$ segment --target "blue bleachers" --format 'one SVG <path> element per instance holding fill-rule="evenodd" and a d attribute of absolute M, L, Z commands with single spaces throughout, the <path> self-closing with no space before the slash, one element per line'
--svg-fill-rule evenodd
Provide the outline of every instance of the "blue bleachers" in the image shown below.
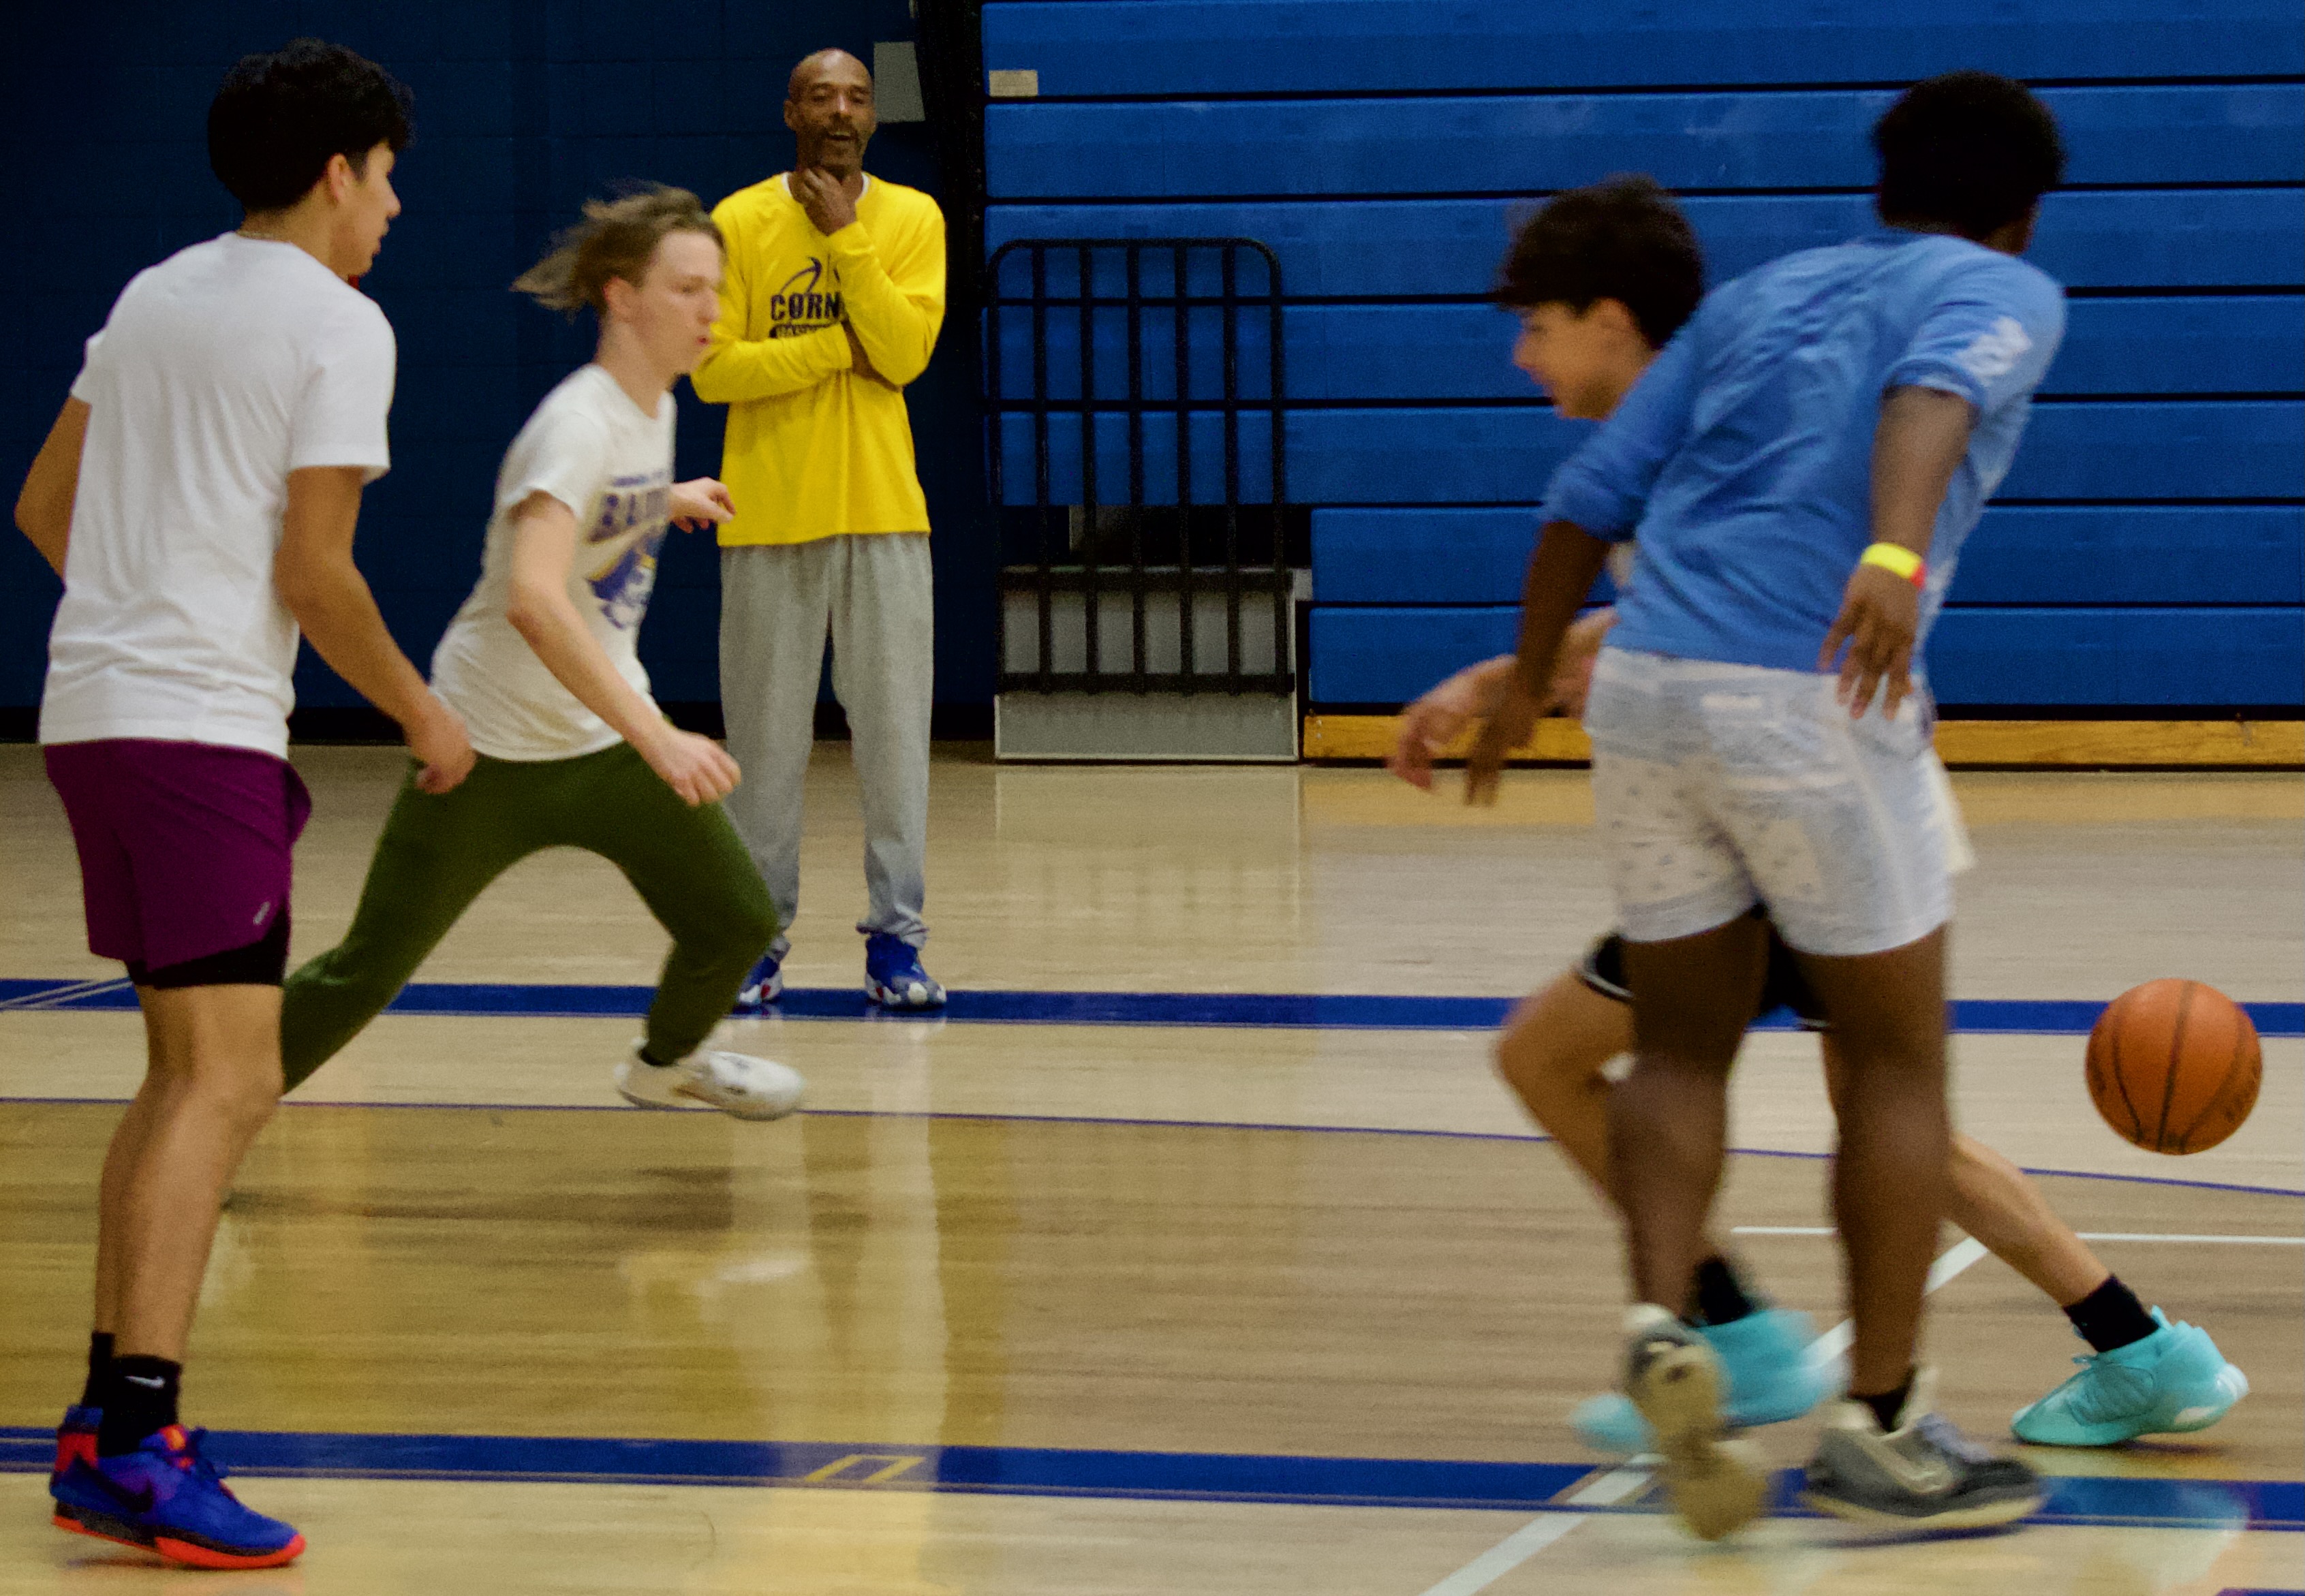
<path fill-rule="evenodd" d="M 1276 250 L 1291 299 L 1472 297 L 1488 291 L 1510 233 L 1511 204 L 1485 198 L 1464 200 L 1320 200 L 1118 204 L 994 204 L 986 216 L 988 250 L 1016 238 L 1240 236 L 1260 239 Z M 2298 288 L 2305 269 L 2305 195 L 2292 186 L 2232 189 L 2059 192 L 2048 197 L 2031 259 L 2071 289 Z M 1790 250 L 1841 242 L 1875 225 L 1865 196 L 1736 196 L 1690 199 L 1684 206 L 1705 249 L 1714 281 L 1723 281 Z"/>
<path fill-rule="evenodd" d="M 1939 694 L 1956 705 L 2305 704 L 2305 30 L 2270 0 L 1952 0 L 1918 11 L 1749 0 L 1702 8 L 1603 0 L 1572 8 L 1476 0 L 991 0 L 983 13 L 987 67 L 1037 71 L 1042 101 L 995 103 L 987 115 L 988 250 L 1015 238 L 1250 236 L 1275 250 L 1283 274 L 1289 498 L 1314 508 L 1310 692 L 1315 705 L 1397 703 L 1461 664 L 1506 648 L 1544 478 L 1587 429 L 1553 415 L 1510 362 L 1512 322 L 1484 302 L 1515 214 L 1536 196 L 1621 170 L 1645 170 L 1680 191 L 1716 284 L 1782 254 L 1870 229 L 1868 126 L 1903 82 L 1961 65 L 2039 80 L 2069 142 L 2071 187 L 2047 199 L 2031 258 L 2073 292 L 2069 333 L 2014 468 L 1974 539 L 1933 648 Z M 1053 311 L 1045 348 L 1052 397 L 1078 397 L 1078 323 Z M 1140 433 L 1151 497 L 1174 491 L 1175 420 L 1148 415 Z M 1095 332 L 1099 398 L 1127 392 L 1122 323 L 1105 312 Z M 998 435 L 1011 503 L 1031 497 L 1032 429 L 1013 417 Z M 1194 492 L 1212 494 L 1222 472 L 1221 418 L 1194 414 Z M 1078 496 L 1077 416 L 1051 418 L 1054 496 Z M 1002 394 L 1029 393 L 1028 327 L 1012 314 L 1002 323 Z M 1128 429 L 1109 416 L 1098 429 L 1100 497 L 1126 483 Z M 1268 490 L 1265 423 L 1251 412 L 1238 438 L 1246 497 Z M 1193 395 L 1217 391 L 1213 312 L 1194 310 Z M 1265 330 L 1252 321 L 1238 344 L 1242 395 L 1264 397 Z M 1174 396 L 1173 367 L 1150 361 L 1138 392 L 1155 402 Z M 1170 311 L 1152 309 L 1143 335 L 1166 352 Z"/>
<path fill-rule="evenodd" d="M 1036 70 L 1042 95 L 1067 97 L 1434 91 L 1666 85 L 1768 86 L 1792 83 L 1897 83 L 1979 64 L 2028 80 L 2284 76 L 2305 71 L 2305 39 L 2293 6 L 2276 0 L 2228 0 L 2176 6 L 2165 0 L 2069 0 L 2026 5 L 2004 0 L 1937 0 L 1925 8 L 1818 5 L 1805 0 L 1736 0 L 1702 6 L 1660 6 L 1652 0 L 1589 0 L 1575 6 L 1534 5 L 1524 0 L 1257 0 L 1009 1 L 984 6 L 983 54 L 989 70 Z"/>
<path fill-rule="evenodd" d="M 2172 607 L 1998 607 L 1945 609 L 1929 642 L 1928 672 L 1938 700 L 1948 705 L 2135 706 L 2269 705 L 2292 702 L 2305 671 L 2305 620 L 2295 607 L 2190 608 Z M 1309 642 L 1311 698 L 1318 704 L 1362 706 L 1397 705 L 1468 663 L 1511 650 L 1518 620 L 1515 607 L 1321 607 L 1312 612 Z"/>
<path fill-rule="evenodd" d="M 2046 396 L 2166 394 L 2272 395 L 2296 392 L 2301 381 L 2298 351 L 2305 346 L 2305 295 L 2183 295 L 2075 300 L 2071 305 L 2067 337 L 2043 389 Z M 1487 400 L 1531 401 L 1537 392 L 1510 360 L 1516 327 L 1509 315 L 1478 302 L 1401 305 L 1290 305 L 1283 316 L 1287 395 L 1293 403 Z M 1080 369 L 1078 321 L 1058 312 L 1045 327 L 1048 397 L 1078 398 Z M 1033 394 L 1033 327 L 1024 314 L 1003 315 L 1000 392 L 1013 399 Z M 1169 399 L 1177 392 L 1168 311 L 1144 314 L 1142 394 Z M 1118 398 L 1127 392 L 1127 334 L 1121 318 L 1100 311 L 1095 361 L 1100 396 Z M 1190 391 L 1198 397 L 1219 392 L 1221 351 L 1212 310 L 1195 311 Z M 1238 345 L 1243 395 L 1263 397 L 1268 339 L 1263 321 L 1252 318 L 1240 327 Z"/>
<path fill-rule="evenodd" d="M 2043 402 L 2035 405 L 2023 447 L 1998 497 L 2004 500 L 2160 500 L 2294 498 L 2305 492 L 2305 402 L 2284 399 L 2229 401 Z M 1537 498 L 1551 471 L 1586 436 L 1587 423 L 1564 420 L 1542 405 L 1306 408 L 1287 412 L 1287 494 L 1291 502 L 1330 505 L 1519 503 Z M 1059 412 L 1050 420 L 1052 503 L 1082 502 L 1078 415 Z M 1142 438 L 1152 503 L 1174 503 L 1174 416 L 1146 416 Z M 1034 443 L 1028 420 L 1011 414 L 1001 429 L 1008 504 L 1032 503 Z M 1196 412 L 1191 451 L 1197 493 L 1212 497 L 1221 488 L 1221 416 Z M 1097 471 L 1110 502 L 1129 471 L 1127 430 L 1121 416 L 1099 416 Z M 1239 429 L 1244 499 L 1268 499 L 1269 449 L 1263 423 L 1250 420 Z"/>
<path fill-rule="evenodd" d="M 989 191 L 1006 199 L 1429 194 L 1437 191 L 1518 194 L 1589 183 L 1617 170 L 1644 170 L 1673 189 L 1867 188 L 1874 175 L 1867 132 L 1896 97 L 1892 89 L 1748 93 L 1491 96 L 1421 99 L 1407 113 L 1399 102 L 1377 99 L 991 106 L 986 119 Z M 2290 175 L 2305 127 L 2305 89 L 2292 85 L 2064 89 L 2044 91 L 2068 142 L 2072 183 L 2164 185 L 2198 182 L 2278 182 Z"/>
<path fill-rule="evenodd" d="M 1950 599 L 1956 605 L 2297 605 L 2305 602 L 2305 506 L 2003 505 L 1992 506 L 1968 543 Z M 1516 603 L 1539 523 L 1538 505 L 1322 509 L 1313 514 L 1312 554 L 1314 596 L 1322 605 L 1486 605 Z"/>

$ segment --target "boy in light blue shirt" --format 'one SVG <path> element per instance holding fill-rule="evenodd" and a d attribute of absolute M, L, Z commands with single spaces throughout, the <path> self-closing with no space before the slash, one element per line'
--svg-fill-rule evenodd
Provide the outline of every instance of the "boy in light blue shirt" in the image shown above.
<path fill-rule="evenodd" d="M 1952 395 L 1975 417 L 1935 519 L 1918 632 L 1924 638 L 1952 580 L 1960 548 L 2014 458 L 2032 397 L 2063 337 L 2065 316 L 2062 289 L 2038 268 L 1967 239 L 1887 228 L 1844 245 L 1801 252 L 1733 281 L 1714 294 L 1632 391 L 1609 428 L 1553 477 L 1545 514 L 1605 539 L 1635 542 L 1635 576 L 1610 644 L 1617 649 L 1807 673 L 1841 606 L 1849 571 L 1873 539 L 1869 487 L 1880 395 L 1908 386 Z"/>
<path fill-rule="evenodd" d="M 1883 233 L 1776 261 L 1718 290 L 1649 369 L 1594 442 L 1556 476 L 1527 582 L 1517 669 L 1467 761 L 1468 798 L 1493 797 L 1500 765 L 1539 714 L 1565 632 L 1614 542 L 1634 541 L 1634 580 L 1594 674 L 1585 717 L 1633 1002 L 1636 1066 L 1609 1097 L 1612 1186 L 1626 1221 L 1635 1304 L 1628 1313 L 1626 1390 L 1653 1430 L 1675 1508 L 1700 1536 L 1726 1535 L 1764 1507 L 1767 1478 L 1754 1454 L 1722 1436 L 1720 1364 L 1682 1319 L 1724 1157 L 1728 1076 L 1767 967 L 1765 908 L 1831 1023 L 1845 1066 L 1834 1193 L 1855 1324 L 1849 1400 L 1834 1405 L 1807 1481 L 1811 1504 L 1855 1519 L 1927 1529 L 2013 1522 L 2042 1500 L 2032 1471 L 1967 1443 L 1932 1411 L 1931 1379 L 1913 1363 L 1924 1288 L 1944 1205 L 1951 1129 L 1945 1083 L 1944 962 L 1956 834 L 1931 755 L 1927 696 L 1912 668 L 1963 539 L 2013 457 L 2029 400 L 2063 331 L 2060 290 L 2018 258 L 2063 163 L 2054 120 L 2020 84 L 1964 72 L 1916 85 L 1876 126 Z"/>

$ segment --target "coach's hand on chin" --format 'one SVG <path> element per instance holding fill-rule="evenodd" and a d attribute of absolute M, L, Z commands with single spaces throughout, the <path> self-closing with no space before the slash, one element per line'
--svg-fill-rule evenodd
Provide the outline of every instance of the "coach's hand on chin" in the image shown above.
<path fill-rule="evenodd" d="M 849 194 L 842 180 L 820 166 L 799 166 L 794 171 L 794 196 L 801 204 L 816 230 L 829 237 L 854 224 L 857 218 L 855 200 Z"/>

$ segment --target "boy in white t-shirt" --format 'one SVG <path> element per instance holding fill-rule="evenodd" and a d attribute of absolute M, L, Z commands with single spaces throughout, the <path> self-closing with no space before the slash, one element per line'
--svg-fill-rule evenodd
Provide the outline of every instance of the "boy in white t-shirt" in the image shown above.
<path fill-rule="evenodd" d="M 738 782 L 738 768 L 716 742 L 672 727 L 651 700 L 635 645 L 668 523 L 716 524 L 732 513 L 727 490 L 710 478 L 674 484 L 674 383 L 707 352 L 723 266 L 719 234 L 700 203 L 684 190 L 654 189 L 586 207 L 585 219 L 515 285 L 557 309 L 592 308 L 601 327 L 598 355 L 545 397 L 505 455 L 479 582 L 435 651 L 433 687 L 466 718 L 479 758 L 472 777 L 451 794 L 433 794 L 412 778 L 387 822 L 346 939 L 288 980 L 281 1023 L 285 1080 L 292 1089 L 342 1048 L 387 1005 L 474 897 L 513 863 L 547 846 L 579 846 L 617 864 L 674 938 L 642 1040 L 615 1074 L 618 1091 L 643 1107 L 710 1106 L 750 1120 L 780 1117 L 799 1102 L 802 1078 L 784 1065 L 703 1046 L 778 929 L 770 897 L 719 802 Z"/>
<path fill-rule="evenodd" d="M 389 178 L 410 133 L 408 91 L 371 62 L 310 38 L 235 64 L 209 109 L 211 167 L 247 210 L 243 225 L 139 274 L 120 295 L 25 483 L 17 522 L 65 581 L 52 633 L 39 735 L 81 857 L 90 951 L 126 963 L 146 1021 L 149 1073 L 112 1140 L 102 1178 L 89 1386 L 58 1431 L 55 1524 L 202 1567 L 265 1567 L 293 1561 L 304 1547 L 294 1529 L 239 1504 L 176 1418 L 183 1358 L 223 1193 L 282 1091 L 278 1020 L 290 921 L 291 848 L 310 805 L 285 754 L 299 630 L 349 683 L 402 726 L 428 792 L 453 789 L 473 764 L 464 730 L 394 643 L 351 556 L 362 487 L 386 471 L 396 344 L 382 312 L 344 280 L 367 271 L 398 205 Z"/>

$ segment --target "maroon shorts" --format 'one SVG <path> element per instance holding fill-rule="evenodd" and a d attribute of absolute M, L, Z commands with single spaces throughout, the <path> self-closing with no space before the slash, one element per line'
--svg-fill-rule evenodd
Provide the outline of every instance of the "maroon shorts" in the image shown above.
<path fill-rule="evenodd" d="M 135 976 L 277 938 L 285 955 L 293 845 L 310 814 L 310 795 L 291 765 L 265 752 L 196 743 L 119 739 L 49 745 L 43 750 L 49 777 L 64 802 L 81 862 L 89 951 L 130 964 Z"/>

